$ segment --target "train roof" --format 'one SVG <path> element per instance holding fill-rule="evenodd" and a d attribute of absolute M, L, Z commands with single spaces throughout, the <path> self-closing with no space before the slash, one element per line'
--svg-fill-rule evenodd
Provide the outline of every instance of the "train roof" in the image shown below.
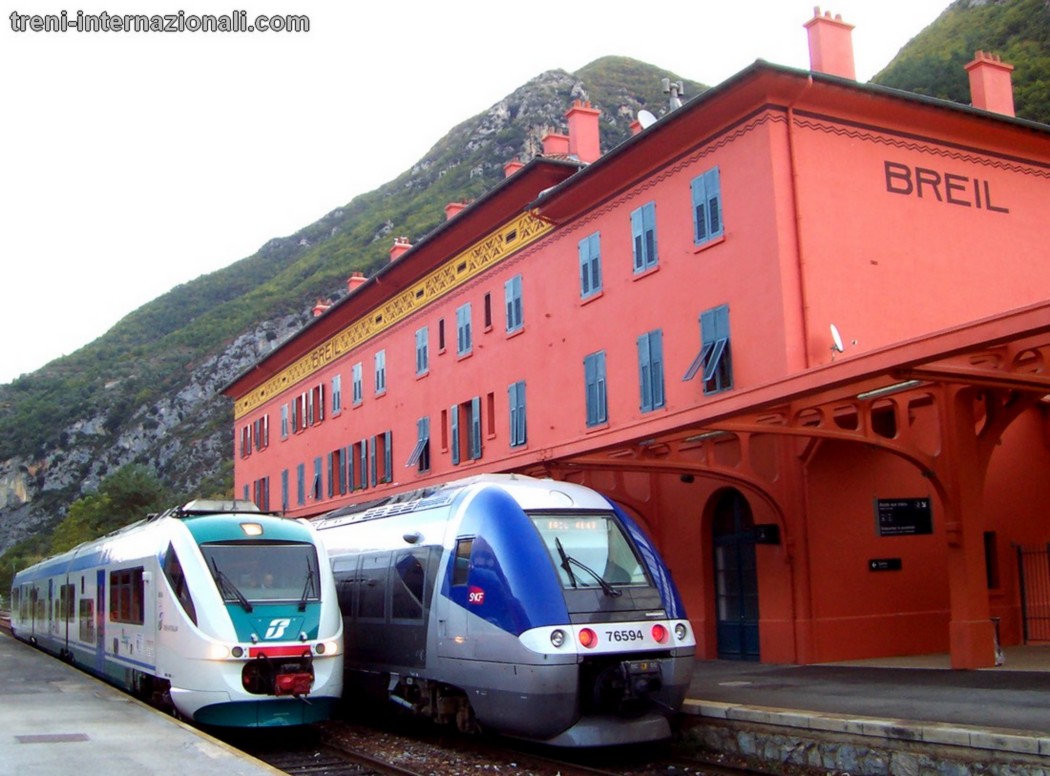
<path fill-rule="evenodd" d="M 516 474 L 482 474 L 396 494 L 388 497 L 345 506 L 316 518 L 313 522 L 320 528 L 328 528 L 448 505 L 467 489 L 485 486 L 496 486 L 508 491 L 520 501 L 527 500 L 531 509 L 533 499 L 526 498 L 524 494 L 531 493 L 545 499 L 553 492 L 559 492 L 562 497 L 557 505 L 561 508 L 579 508 L 584 509 L 605 508 L 609 506 L 608 501 L 596 492 L 577 484 Z"/>

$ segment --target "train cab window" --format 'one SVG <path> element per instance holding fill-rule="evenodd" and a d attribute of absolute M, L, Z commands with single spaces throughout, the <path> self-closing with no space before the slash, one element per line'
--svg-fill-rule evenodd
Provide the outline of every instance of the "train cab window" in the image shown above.
<path fill-rule="evenodd" d="M 313 544 L 297 542 L 232 542 L 228 543 L 205 543 L 201 545 L 201 551 L 224 602 L 238 604 L 250 612 L 254 605 L 281 602 L 298 602 L 301 606 L 320 600 L 320 580 L 317 553 Z"/>
<path fill-rule="evenodd" d="M 178 602 L 190 620 L 196 625 L 197 623 L 195 608 L 181 564 L 173 546 L 169 544 L 163 563 L 163 572 Z"/>
<path fill-rule="evenodd" d="M 608 592 L 609 586 L 626 585 L 643 585 L 648 583 L 644 569 L 620 525 L 612 514 L 578 513 L 535 513 L 530 516 L 541 535 L 556 568 L 563 587 L 568 588 L 600 587 Z"/>
<path fill-rule="evenodd" d="M 464 538 L 457 541 L 454 559 L 454 564 L 452 576 L 452 586 L 458 586 L 466 585 L 468 580 L 470 559 L 472 550 L 473 538 Z"/>
<path fill-rule="evenodd" d="M 144 624 L 144 590 L 143 567 L 130 568 L 110 572 L 109 578 L 110 592 L 110 619 L 115 622 L 120 622 L 130 624 Z"/>

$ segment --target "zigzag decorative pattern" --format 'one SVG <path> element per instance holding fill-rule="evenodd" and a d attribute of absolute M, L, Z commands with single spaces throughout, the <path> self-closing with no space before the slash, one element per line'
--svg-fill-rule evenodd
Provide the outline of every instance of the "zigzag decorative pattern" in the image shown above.
<path fill-rule="evenodd" d="M 463 286 L 482 272 L 513 255 L 551 230 L 552 225 L 531 213 L 525 213 L 487 236 L 442 265 L 415 284 L 405 289 L 377 308 L 360 318 L 261 385 L 236 401 L 234 408 L 235 419 L 241 418 L 271 398 L 310 376 L 360 345 L 454 290 Z"/>

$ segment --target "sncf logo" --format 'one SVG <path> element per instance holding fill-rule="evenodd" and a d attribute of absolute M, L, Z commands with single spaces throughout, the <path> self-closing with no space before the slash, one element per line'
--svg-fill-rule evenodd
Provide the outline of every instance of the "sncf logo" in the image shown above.
<path fill-rule="evenodd" d="M 469 587 L 468 596 L 468 603 L 472 605 L 480 605 L 484 604 L 485 597 L 485 593 L 484 589 L 475 586 Z"/>
<path fill-rule="evenodd" d="M 287 618 L 278 618 L 271 621 L 263 638 L 266 640 L 278 639 L 282 637 L 287 629 L 291 625 L 291 620 Z"/>

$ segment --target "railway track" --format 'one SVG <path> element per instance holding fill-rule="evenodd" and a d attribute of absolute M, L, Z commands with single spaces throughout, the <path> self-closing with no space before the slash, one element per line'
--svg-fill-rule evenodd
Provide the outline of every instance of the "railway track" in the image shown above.
<path fill-rule="evenodd" d="M 667 746 L 620 747 L 613 750 L 566 752 L 499 739 L 436 734 L 412 729 L 409 733 L 394 732 L 389 725 L 383 727 L 344 720 L 335 720 L 302 730 L 275 735 L 271 730 L 258 737 L 248 734 L 238 734 L 240 741 L 228 739 L 231 744 L 291 776 L 369 776 L 373 774 L 396 774 L 400 776 L 463 776 L 467 774 L 537 776 L 743 776 L 761 773 L 731 762 L 705 761 L 675 757 Z"/>

